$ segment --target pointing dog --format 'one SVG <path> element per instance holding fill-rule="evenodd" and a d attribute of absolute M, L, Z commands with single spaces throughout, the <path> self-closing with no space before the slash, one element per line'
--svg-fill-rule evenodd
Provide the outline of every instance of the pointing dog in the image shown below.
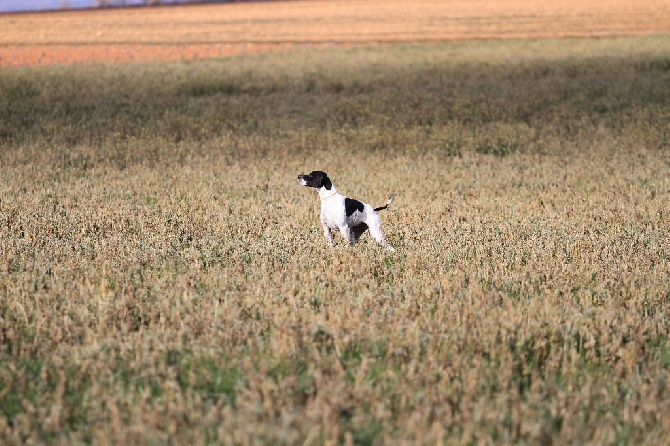
<path fill-rule="evenodd" d="M 343 238 L 353 244 L 357 243 L 361 235 L 368 229 L 375 240 L 389 251 L 395 250 L 384 238 L 381 229 L 381 221 L 377 212 L 388 208 L 394 198 L 392 196 L 384 206 L 374 208 L 370 205 L 351 198 L 346 197 L 338 192 L 326 173 L 321 171 L 314 171 L 309 174 L 298 176 L 298 180 L 301 185 L 315 188 L 321 200 L 321 207 L 320 220 L 323 227 L 325 237 L 331 247 L 334 245 L 331 230 L 339 230 Z"/>

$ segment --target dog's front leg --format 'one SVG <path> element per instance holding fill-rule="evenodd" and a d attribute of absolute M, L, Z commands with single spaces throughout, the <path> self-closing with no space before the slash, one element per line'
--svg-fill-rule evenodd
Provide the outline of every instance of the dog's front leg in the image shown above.
<path fill-rule="evenodd" d="M 350 235 L 350 230 L 349 226 L 345 225 L 341 226 L 339 226 L 339 230 L 344 240 L 346 241 L 347 245 L 351 243 L 352 241 Z"/>
<path fill-rule="evenodd" d="M 321 218 L 321 223 L 323 228 L 324 234 L 325 237 L 330 247 L 334 247 L 333 241 L 333 237 L 330 229 Z"/>

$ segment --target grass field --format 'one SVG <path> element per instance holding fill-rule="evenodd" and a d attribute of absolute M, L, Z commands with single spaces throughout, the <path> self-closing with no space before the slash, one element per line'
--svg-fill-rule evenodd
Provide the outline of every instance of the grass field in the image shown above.
<path fill-rule="evenodd" d="M 670 175 L 670 37 L 651 36 L 609 39 L 407 44 L 263 54 L 212 61 L 2 69 L 0 82 L 0 444 L 204 444 L 552 443 L 663 444 L 670 441 Z M 355 247 L 328 248 L 320 231 L 316 194 L 297 184 L 296 175 L 315 169 L 327 170 L 342 192 L 379 206 L 394 192 L 394 207 L 383 215 L 385 234 L 397 252 L 388 254 L 367 236 Z"/>

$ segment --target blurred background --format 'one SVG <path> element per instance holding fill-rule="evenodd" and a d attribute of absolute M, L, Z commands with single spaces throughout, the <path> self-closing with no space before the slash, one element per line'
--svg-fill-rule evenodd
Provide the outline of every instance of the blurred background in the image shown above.
<path fill-rule="evenodd" d="M 43 11 L 65 9 L 78 9 L 108 7 L 143 6 L 175 4 L 202 3 L 226 3 L 236 1 L 234 0 L 0 0 L 0 12 L 16 12 Z"/>

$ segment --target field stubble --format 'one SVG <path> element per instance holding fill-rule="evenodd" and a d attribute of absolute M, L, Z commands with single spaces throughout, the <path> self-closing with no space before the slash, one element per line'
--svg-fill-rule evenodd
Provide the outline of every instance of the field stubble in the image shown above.
<path fill-rule="evenodd" d="M 670 439 L 669 250 L 670 85 L 667 37 L 604 40 L 411 45 L 274 54 L 195 63 L 12 69 L 0 73 L 1 202 L 0 310 L 0 439 L 3 443 L 150 442 L 297 443 L 468 442 L 663 443 Z M 297 185 L 296 174 L 316 168 L 327 170 L 342 192 L 378 205 L 395 192 L 394 208 L 383 216 L 385 233 L 398 252 L 388 255 L 366 236 L 357 247 L 327 248 L 318 223 L 318 201 L 312 192 Z"/>
<path fill-rule="evenodd" d="M 138 62 L 150 60 L 195 60 L 269 51 L 281 51 L 303 47 L 347 46 L 388 42 L 437 42 L 449 40 L 591 37 L 660 34 L 670 32 L 670 3 L 666 0 L 648 0 L 641 2 L 618 0 L 501 0 L 494 1 L 424 0 L 401 2 L 390 0 L 352 1 L 348 0 L 245 2 L 219 5 L 74 11 L 62 11 L 46 14 L 0 14 L 0 66 L 41 65 L 95 62 Z"/>

